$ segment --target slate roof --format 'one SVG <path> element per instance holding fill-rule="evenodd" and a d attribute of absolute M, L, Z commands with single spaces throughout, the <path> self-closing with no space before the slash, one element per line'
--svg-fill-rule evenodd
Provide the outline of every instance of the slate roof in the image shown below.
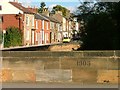
<path fill-rule="evenodd" d="M 36 13 L 38 14 L 35 14 L 35 19 L 45 20 L 49 21 L 50 20 L 40 14 Z"/>
<path fill-rule="evenodd" d="M 42 16 L 46 17 L 47 18 L 51 21 L 57 23 L 61 23 L 59 21 L 54 18 L 50 17 L 47 16 L 42 14 Z"/>
<path fill-rule="evenodd" d="M 33 12 L 32 12 L 28 9 L 24 7 L 19 3 L 15 2 L 8 2 L 17 8 L 21 10 L 25 13 L 34 14 Z"/>

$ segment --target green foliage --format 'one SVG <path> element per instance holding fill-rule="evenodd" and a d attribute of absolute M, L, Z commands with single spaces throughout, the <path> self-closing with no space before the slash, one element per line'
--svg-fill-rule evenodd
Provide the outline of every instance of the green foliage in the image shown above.
<path fill-rule="evenodd" d="M 120 40 L 119 36 L 120 24 L 119 18 L 120 12 L 120 2 L 116 3 L 115 1 L 115 3 L 111 2 L 98 2 L 94 4 L 92 8 L 90 6 L 90 9 L 85 9 L 86 7 L 86 5 L 79 6 L 83 8 L 78 8 L 82 10 L 79 11 L 82 11 L 79 15 L 80 20 L 83 20 L 85 22 L 84 27 L 85 31 L 84 29 L 82 33 L 81 34 L 82 39 L 81 37 L 81 39 L 83 42 L 82 48 L 80 49 L 93 50 L 109 50 L 120 49 L 119 44 Z M 89 4 L 88 2 L 87 4 Z"/>
<path fill-rule="evenodd" d="M 13 46 L 11 47 L 15 46 L 19 46 L 22 45 L 22 36 L 21 31 L 17 28 L 13 27 L 9 27 L 9 29 L 8 27 L 4 36 L 4 47 L 8 47 Z"/>
<path fill-rule="evenodd" d="M 108 16 L 106 13 L 102 13 L 98 15 L 93 15 L 92 19 L 88 21 L 90 22 L 87 23 L 86 29 L 86 33 L 87 33 L 86 37 L 84 41 L 85 46 L 83 46 L 87 49 L 96 49 L 94 50 L 98 49 L 102 50 L 107 49 L 113 49 L 116 47 L 114 46 L 116 42 L 116 46 L 118 43 L 115 41 L 114 43 L 115 37 L 116 33 L 117 34 L 115 29 L 116 29 L 113 22 L 112 21 Z"/>
<path fill-rule="evenodd" d="M 38 9 L 38 13 L 42 13 L 46 5 L 45 2 L 41 2 L 40 5 L 40 7 Z"/>
<path fill-rule="evenodd" d="M 61 11 L 64 17 L 65 16 L 67 15 L 67 11 L 69 11 L 64 7 L 60 5 L 55 5 L 57 6 L 53 7 L 52 12 L 59 11 Z"/>
<path fill-rule="evenodd" d="M 2 42 L 2 37 L 3 39 L 2 31 L 0 28 L 0 45 Z"/>

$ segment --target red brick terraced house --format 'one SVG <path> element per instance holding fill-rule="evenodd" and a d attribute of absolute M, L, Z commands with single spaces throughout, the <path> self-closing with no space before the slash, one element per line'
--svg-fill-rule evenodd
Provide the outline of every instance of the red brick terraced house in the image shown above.
<path fill-rule="evenodd" d="M 35 30 L 36 28 L 35 33 L 35 43 L 36 45 L 43 44 L 50 43 L 50 38 L 49 40 L 50 36 L 49 24 L 49 20 L 44 17 L 40 14 L 35 14 Z"/>
<path fill-rule="evenodd" d="M 40 15 L 46 19 L 42 20 L 42 32 L 44 33 L 43 36 L 44 34 L 43 39 L 44 41 L 43 42 L 44 44 L 49 43 L 50 43 L 50 20 L 42 15 Z"/>
<path fill-rule="evenodd" d="M 50 42 L 52 43 L 56 43 L 62 41 L 60 40 L 61 38 L 59 35 L 60 27 L 61 23 L 57 20 L 49 16 L 41 14 L 43 15 L 43 16 L 50 20 Z"/>
<path fill-rule="evenodd" d="M 34 44 L 37 45 L 42 44 L 42 29 L 41 31 L 42 27 L 42 20 L 45 20 L 37 14 L 35 14 L 35 19 L 34 24 L 35 22 L 35 27 L 34 40 Z"/>
<path fill-rule="evenodd" d="M 41 44 L 45 44 L 50 43 L 50 20 L 42 15 L 37 13 L 36 15 L 35 13 L 35 30 L 36 28 L 35 33 L 35 44 L 37 45 Z"/>
<path fill-rule="evenodd" d="M 20 3 L 16 2 L 1 2 L 0 5 L 2 8 L 2 10 L 0 10 L 0 13 L 2 17 L 2 30 L 5 30 L 9 27 L 16 27 L 20 29 L 21 31 L 22 29 L 23 37 L 23 45 L 32 45 L 33 39 L 34 39 L 34 35 L 31 33 L 33 33 L 35 29 L 34 28 L 34 13 L 30 11 L 26 8 L 21 5 Z"/>
<path fill-rule="evenodd" d="M 43 12 L 44 13 L 38 14 L 37 12 L 37 8 L 33 7 L 35 8 L 32 8 L 28 7 L 29 11 L 30 9 L 31 11 L 36 13 L 35 16 L 35 27 L 36 31 L 35 38 L 35 44 L 41 44 L 45 42 L 46 43 L 54 43 L 59 41 L 60 42 L 62 37 L 60 32 L 61 28 L 60 29 L 61 23 L 59 21 L 49 16 L 49 11 L 45 8 Z M 42 27 L 42 22 L 43 20 L 48 21 L 49 21 L 47 25 L 47 22 L 46 25 L 44 24 L 46 28 L 44 31 L 41 31 L 43 26 Z M 45 31 L 47 31 L 46 36 L 45 35 L 45 34 L 42 33 Z M 45 40 L 41 41 L 42 39 L 43 37 Z M 46 37 L 47 39 L 48 37 L 49 41 L 47 40 L 46 42 Z M 42 36 L 44 35 L 45 37 Z M 48 27 L 48 31 L 47 29 Z"/>

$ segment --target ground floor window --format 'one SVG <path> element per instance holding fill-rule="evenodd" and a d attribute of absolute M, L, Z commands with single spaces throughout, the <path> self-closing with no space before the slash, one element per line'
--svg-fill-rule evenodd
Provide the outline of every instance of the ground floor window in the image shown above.
<path fill-rule="evenodd" d="M 30 35 L 30 31 L 28 30 L 26 30 L 26 40 L 29 40 Z"/>

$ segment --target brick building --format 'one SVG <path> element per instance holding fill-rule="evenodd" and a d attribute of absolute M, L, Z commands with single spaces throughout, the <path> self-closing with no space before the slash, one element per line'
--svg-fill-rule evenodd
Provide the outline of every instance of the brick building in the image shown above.
<path fill-rule="evenodd" d="M 2 30 L 7 30 L 5 29 L 9 27 L 13 26 L 11 27 L 16 27 L 20 29 L 21 31 L 22 29 L 23 37 L 23 45 L 32 45 L 33 39 L 34 38 L 32 34 L 32 31 L 34 31 L 34 13 L 30 11 L 26 8 L 21 5 L 20 3 L 16 2 L 2 2 L 3 3 L 0 3 L 1 8 L 2 6 L 2 11 L 1 9 L 0 14 L 2 14 L 2 19 L 3 17 L 2 22 Z M 12 12 L 13 11 L 15 12 Z"/>
<path fill-rule="evenodd" d="M 43 44 L 50 43 L 50 23 L 49 19 L 46 18 L 40 14 L 35 14 L 35 30 L 36 28 L 35 33 L 35 43 L 36 45 Z"/>

